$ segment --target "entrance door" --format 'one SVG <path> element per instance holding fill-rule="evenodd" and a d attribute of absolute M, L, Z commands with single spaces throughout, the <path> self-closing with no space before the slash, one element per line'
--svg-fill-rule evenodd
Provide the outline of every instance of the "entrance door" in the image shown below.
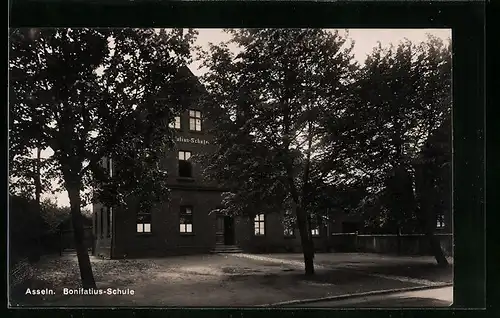
<path fill-rule="evenodd" d="M 232 217 L 230 216 L 225 216 L 224 219 L 224 244 L 227 245 L 234 245 L 234 221 Z"/>
<path fill-rule="evenodd" d="M 225 231 L 225 227 L 224 216 L 217 216 L 216 219 L 216 244 L 225 244 L 225 237 L 224 233 Z"/>

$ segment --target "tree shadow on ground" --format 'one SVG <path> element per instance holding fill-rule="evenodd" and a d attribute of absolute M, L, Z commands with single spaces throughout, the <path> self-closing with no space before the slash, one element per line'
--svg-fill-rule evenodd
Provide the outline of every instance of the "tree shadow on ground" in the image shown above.
<path fill-rule="evenodd" d="M 387 279 L 373 277 L 365 273 L 359 273 L 352 271 L 348 271 L 332 269 L 327 269 L 317 270 L 314 275 L 305 275 L 303 271 L 295 270 L 289 271 L 285 269 L 277 273 L 263 273 L 259 274 L 251 273 L 242 273 L 229 276 L 225 279 L 232 281 L 246 281 L 252 285 L 262 285 L 266 286 L 273 285 L 291 286 L 300 283 L 311 285 L 318 285 L 318 284 L 342 286 L 354 286 L 367 285 L 380 284 L 380 281 L 387 281 Z"/>
<path fill-rule="evenodd" d="M 366 266 L 352 266 L 348 269 L 362 273 L 377 274 L 386 275 L 401 276 L 419 279 L 424 279 L 445 282 L 453 282 L 453 266 L 451 265 L 444 267 L 434 264 L 427 264 L 390 264 Z"/>

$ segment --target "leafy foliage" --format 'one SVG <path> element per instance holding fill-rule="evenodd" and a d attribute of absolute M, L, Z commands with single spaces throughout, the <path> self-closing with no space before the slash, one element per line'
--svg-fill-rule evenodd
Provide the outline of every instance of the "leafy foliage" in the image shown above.
<path fill-rule="evenodd" d="M 308 188 L 314 177 L 321 182 L 321 171 L 317 163 L 322 159 L 316 156 L 316 143 L 324 132 L 321 119 L 327 110 L 342 103 L 343 94 L 347 91 L 349 72 L 356 67 L 352 62 L 351 49 L 343 36 L 320 30 L 288 29 L 244 29 L 227 31 L 232 35 L 231 43 L 236 44 L 241 50 L 239 54 L 232 54 L 227 45 L 213 46 L 204 55 L 204 65 L 210 70 L 201 78 L 209 94 L 205 99 L 205 109 L 209 109 L 209 116 L 215 122 L 214 135 L 220 147 L 214 155 L 208 158 L 209 164 L 206 171 L 209 176 L 233 190 L 225 199 L 228 209 L 237 213 L 249 213 L 257 211 L 271 211 L 282 210 L 285 201 L 291 200 L 301 204 L 312 189 Z"/>
<path fill-rule="evenodd" d="M 173 135 L 168 126 L 174 115 L 183 105 L 194 87 L 181 72 L 190 58 L 190 50 L 195 31 L 178 29 L 156 31 L 152 29 L 17 29 L 11 31 L 10 58 L 11 98 L 10 103 L 12 147 L 13 156 L 24 153 L 30 147 L 22 144 L 23 138 L 35 136 L 36 142 L 50 147 L 54 152 L 51 158 L 53 166 L 62 178 L 70 199 L 74 221 L 80 219 L 82 201 L 81 192 L 90 186 L 96 189 L 96 198 L 110 204 L 124 203 L 126 198 L 133 195 L 152 201 L 164 199 L 165 191 L 158 171 L 160 155 L 171 145 Z M 88 256 L 81 242 L 83 236 L 81 226 L 73 222 L 75 227 L 76 246 L 84 285 L 94 287 Z M 127 171 L 110 176 L 101 165 L 103 157 L 115 159 L 118 170 Z M 26 124 L 35 121 L 36 125 Z"/>
<path fill-rule="evenodd" d="M 12 116 L 12 141 L 17 140 L 17 135 L 31 133 L 55 152 L 51 159 L 66 180 L 69 174 L 83 180 L 81 184 L 96 186 L 106 176 L 99 163 L 102 157 L 120 158 L 114 162 L 122 168 L 127 167 L 138 170 L 135 174 L 120 173 L 121 180 L 114 183 L 114 189 L 138 189 L 137 180 L 145 180 L 136 176 L 146 169 L 154 170 L 157 164 L 150 164 L 145 167 L 136 162 L 143 162 L 140 157 L 150 156 L 154 162 L 172 141 L 172 134 L 166 125 L 185 102 L 191 88 L 179 71 L 189 58 L 194 31 L 183 33 L 179 30 L 156 32 L 151 29 L 63 29 L 26 30 L 16 30 L 12 32 L 10 69 L 12 88 L 11 112 Z M 33 120 L 34 108 L 39 113 L 37 131 L 28 131 L 22 124 Z M 17 143 L 11 143 L 13 151 Z"/>
<path fill-rule="evenodd" d="M 346 111 L 339 116 L 332 116 L 329 122 L 328 133 L 324 139 L 326 152 L 335 153 L 328 164 L 334 174 L 331 181 L 335 184 L 349 183 L 355 180 L 364 184 L 369 192 L 360 207 L 366 213 L 365 217 L 370 223 L 377 222 L 382 226 L 386 225 L 400 227 L 414 228 L 418 203 L 415 199 L 414 188 L 414 163 L 430 135 L 438 129 L 445 120 L 451 116 L 451 60 L 450 47 L 437 38 L 429 37 L 427 41 L 417 44 L 406 41 L 385 49 L 380 46 L 376 47 L 356 76 L 356 82 Z"/>
<path fill-rule="evenodd" d="M 350 85 L 350 75 L 356 68 L 347 39 L 339 34 L 317 29 L 241 29 L 227 31 L 232 37 L 230 42 L 239 48 L 239 54 L 232 53 L 227 45 L 211 46 L 209 51 L 202 54 L 204 65 L 209 70 L 202 78 L 208 93 L 203 100 L 204 108 L 208 110 L 208 116 L 215 123 L 213 132 L 218 148 L 215 153 L 204 158 L 209 164 L 205 171 L 208 178 L 232 190 L 224 198 L 227 213 L 243 214 L 251 217 L 257 213 L 283 212 L 291 206 L 292 218 L 296 217 L 304 253 L 306 274 L 314 273 L 312 257 L 314 252 L 309 226 L 309 216 L 317 212 L 312 201 L 315 187 L 321 185 L 326 174 L 321 168 L 322 157 L 317 148 L 322 135 L 326 133 L 324 117 L 327 112 L 341 108 Z"/>

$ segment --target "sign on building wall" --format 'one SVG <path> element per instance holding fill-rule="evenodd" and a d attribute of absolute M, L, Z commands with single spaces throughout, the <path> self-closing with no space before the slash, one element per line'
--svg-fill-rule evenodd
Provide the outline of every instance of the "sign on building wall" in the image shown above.
<path fill-rule="evenodd" d="M 197 138 L 191 137 L 192 138 L 181 137 L 177 137 L 176 141 L 178 142 L 185 143 L 201 144 L 206 145 L 206 144 L 210 144 L 209 141 Z"/>

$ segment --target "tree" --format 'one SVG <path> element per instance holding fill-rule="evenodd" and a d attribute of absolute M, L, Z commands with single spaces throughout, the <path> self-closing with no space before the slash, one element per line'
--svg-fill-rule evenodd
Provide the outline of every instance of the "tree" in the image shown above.
<path fill-rule="evenodd" d="M 52 187 L 51 180 L 58 175 L 54 169 L 53 160 L 48 160 L 41 157 L 42 152 L 47 146 L 43 139 L 42 118 L 41 109 L 35 105 L 37 101 L 33 98 L 26 98 L 23 104 L 14 101 L 20 93 L 28 90 L 29 83 L 19 83 L 10 87 L 10 97 L 11 101 L 9 133 L 9 194 L 18 195 L 29 199 L 34 198 L 34 202 L 38 211 L 41 211 L 42 203 L 41 197 L 43 193 L 52 192 L 56 192 Z M 33 227 L 32 230 L 35 233 L 37 244 L 40 245 L 41 227 Z"/>
<path fill-rule="evenodd" d="M 46 199 L 42 201 L 41 208 L 41 215 L 47 227 L 47 232 L 51 233 L 55 233 L 63 222 L 67 220 L 71 217 L 71 212 L 69 207 L 59 207 L 56 202 L 50 199 Z"/>
<path fill-rule="evenodd" d="M 442 215 L 448 214 L 451 217 L 451 117 L 445 120 L 439 129 L 434 132 L 428 139 L 419 157 L 415 161 L 414 165 L 415 169 L 415 179 L 416 197 L 419 203 L 419 219 L 422 228 L 429 239 L 431 249 L 439 265 L 447 266 L 448 262 L 442 251 L 439 240 L 433 235 L 435 230 L 437 218 Z"/>
<path fill-rule="evenodd" d="M 317 144 L 324 131 L 322 119 L 328 109 L 342 107 L 342 99 L 348 89 L 350 75 L 355 67 L 347 38 L 336 32 L 312 29 L 243 29 L 226 31 L 233 36 L 230 42 L 238 46 L 240 53 L 233 54 L 225 44 L 214 46 L 202 55 L 208 72 L 201 78 L 208 92 L 203 102 L 210 118 L 215 123 L 214 138 L 219 146 L 216 152 L 208 158 L 206 174 L 209 179 L 215 180 L 231 190 L 224 198 L 227 213 L 242 214 L 252 217 L 256 212 L 284 211 L 286 205 L 290 204 L 300 232 L 306 274 L 314 274 L 314 248 L 308 219 L 312 215 L 310 198 L 316 182 L 325 176 L 318 163 L 322 158 L 317 153 Z"/>
<path fill-rule="evenodd" d="M 364 202 L 371 202 L 372 211 L 378 211 L 378 221 L 384 226 L 388 226 L 398 234 L 402 230 L 413 231 L 427 214 L 420 212 L 421 201 L 417 200 L 415 193 L 415 174 L 414 163 L 427 139 L 451 114 L 451 60 L 450 47 L 437 38 L 429 37 L 427 41 L 417 44 L 406 41 L 402 42 L 396 47 L 383 48 L 379 45 L 367 59 L 357 76 L 356 82 L 347 111 L 329 125 L 330 134 L 326 137 L 327 150 L 338 155 L 329 163 L 332 169 L 346 175 L 345 180 L 353 178 L 366 183 L 371 197 Z M 439 263 L 443 257 L 436 256 Z M 374 201 L 379 202 L 373 206 Z"/>
<path fill-rule="evenodd" d="M 99 186 L 98 194 L 111 193 L 110 188 L 115 190 L 113 202 L 120 201 L 123 192 L 138 194 L 149 190 L 141 186 L 150 181 L 143 177 L 133 183 L 130 177 L 116 178 L 110 183 L 101 165 L 102 158 L 131 158 L 140 159 L 142 155 L 150 157 L 148 164 L 136 163 L 129 169 L 140 166 L 151 175 L 158 166 L 154 161 L 159 159 L 158 153 L 164 152 L 171 143 L 173 134 L 167 125 L 181 106 L 182 96 L 189 96 L 191 85 L 178 76 L 179 72 L 189 59 L 194 32 L 176 29 L 158 32 L 152 29 L 19 29 L 11 31 L 10 53 L 11 115 L 15 111 L 30 115 L 36 108 L 38 124 L 36 136 L 55 152 L 51 157 L 68 193 L 75 236 L 75 243 L 83 288 L 96 287 L 88 254 L 83 242 L 81 207 L 84 203 L 81 194 L 89 185 L 111 184 L 115 186 Z M 27 131 L 20 122 L 12 121 L 11 126 L 22 136 Z"/>

